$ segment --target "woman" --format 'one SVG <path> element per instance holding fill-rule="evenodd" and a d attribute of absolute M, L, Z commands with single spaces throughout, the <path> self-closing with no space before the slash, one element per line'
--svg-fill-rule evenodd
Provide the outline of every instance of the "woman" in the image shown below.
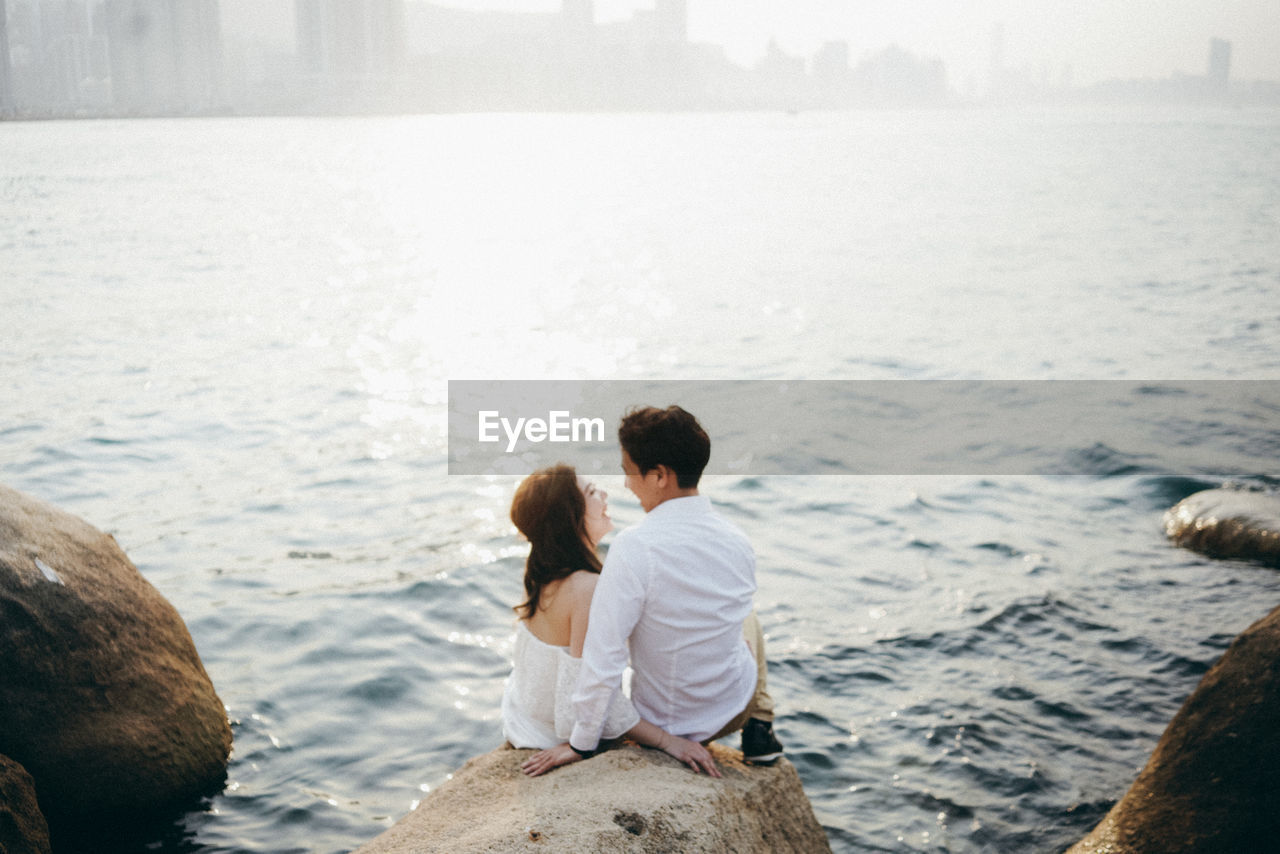
<path fill-rule="evenodd" d="M 607 494 L 566 465 L 557 465 L 531 474 L 517 488 L 511 507 L 511 520 L 531 544 L 524 577 L 526 600 L 514 609 L 519 616 L 513 656 L 513 669 L 504 689 L 502 713 L 504 735 L 514 747 L 542 749 L 521 766 L 524 773 L 535 776 L 582 757 L 566 743 L 574 722 L 570 697 L 580 668 L 592 594 L 602 566 L 595 547 L 614 526 L 607 512 Z M 619 695 L 610 708 L 603 732 L 604 739 L 626 738 L 663 750 L 696 770 L 721 776 L 705 746 L 672 735 L 641 719 L 627 697 Z"/>

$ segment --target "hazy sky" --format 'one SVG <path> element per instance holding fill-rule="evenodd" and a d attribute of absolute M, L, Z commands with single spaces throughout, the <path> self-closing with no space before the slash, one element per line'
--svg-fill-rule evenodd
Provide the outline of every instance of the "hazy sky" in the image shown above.
<path fill-rule="evenodd" d="M 690 39 L 723 44 L 733 60 L 748 65 L 762 55 L 771 37 L 787 52 L 809 56 L 826 39 L 848 40 L 853 58 L 891 44 L 945 60 L 954 84 L 963 87 L 968 79 L 983 81 L 991 60 L 994 26 L 1003 24 L 1005 66 L 1058 77 L 1069 64 L 1076 85 L 1116 77 L 1166 77 L 1176 72 L 1204 74 L 1210 37 L 1220 37 L 1233 42 L 1233 79 L 1280 79 L 1280 0 L 689 0 Z M 242 30 L 255 16 L 263 16 L 263 26 L 278 26 L 293 0 L 278 0 L 275 15 L 263 10 L 274 0 L 221 0 L 230 31 Z M 554 12 L 561 0 L 442 0 L 436 4 L 459 8 Z M 652 0 L 596 0 L 598 20 L 628 18 L 635 10 L 653 8 Z"/>

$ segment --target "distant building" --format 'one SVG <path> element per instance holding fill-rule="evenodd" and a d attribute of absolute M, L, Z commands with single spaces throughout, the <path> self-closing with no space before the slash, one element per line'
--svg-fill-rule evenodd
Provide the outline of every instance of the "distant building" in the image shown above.
<path fill-rule="evenodd" d="M 107 0 L 106 9 L 113 100 L 117 108 L 125 113 L 140 114 L 175 110 L 177 106 L 177 73 L 174 46 L 171 39 L 172 25 L 171 8 L 152 0 Z"/>
<path fill-rule="evenodd" d="M 93 10 L 89 3 L 70 1 L 61 4 L 40 6 L 42 41 L 40 48 L 46 102 L 61 110 L 73 110 L 82 106 L 82 92 L 84 85 L 92 76 Z"/>
<path fill-rule="evenodd" d="M 12 66 L 9 48 L 7 20 L 7 5 L 4 0 L 0 0 L 0 116 L 12 115 L 14 108 L 12 77 Z"/>
<path fill-rule="evenodd" d="M 646 71 L 652 86 L 652 91 L 659 102 L 670 99 L 669 103 L 680 103 L 691 97 L 693 85 L 690 75 L 691 69 L 688 36 L 687 0 L 655 0 L 652 16 L 652 42 L 646 49 L 648 67 Z"/>
<path fill-rule="evenodd" d="M 1005 67 L 1005 31 L 1003 22 L 998 22 L 991 28 L 986 94 L 988 98 L 995 98 L 1003 96 L 1008 87 L 1008 74 Z"/>
<path fill-rule="evenodd" d="M 850 49 L 847 41 L 829 41 L 824 43 L 811 60 L 811 76 L 818 104 L 830 107 L 839 107 L 851 103 L 860 96 L 850 64 Z"/>
<path fill-rule="evenodd" d="M 298 55 L 305 73 L 330 81 L 357 81 L 397 73 L 403 69 L 405 60 L 405 0 L 296 0 L 296 23 Z"/>
<path fill-rule="evenodd" d="M 1103 81 L 1087 89 L 1089 96 L 1110 100 L 1134 102 L 1150 101 L 1154 102 L 1189 103 L 1231 100 L 1238 103 L 1276 103 L 1280 90 L 1280 86 L 1260 81 L 1233 84 L 1230 77 L 1232 46 L 1231 42 L 1217 38 L 1210 40 L 1207 68 L 1204 75 L 1179 73 L 1163 79 L 1119 79 Z"/>
<path fill-rule="evenodd" d="M 222 59 L 221 21 L 218 0 L 184 0 L 180 3 L 157 0 L 105 0 L 106 26 L 109 48 L 112 97 L 116 109 L 127 114 L 192 114 L 221 109 L 225 106 Z"/>
<path fill-rule="evenodd" d="M 823 44 L 812 60 L 812 74 L 816 82 L 823 87 L 836 87 L 845 85 L 850 75 L 850 51 L 848 41 L 828 41 Z"/>
<path fill-rule="evenodd" d="M 894 44 L 865 58 L 859 63 L 855 73 L 864 95 L 877 103 L 941 103 L 947 100 L 946 70 L 941 60 L 920 58 Z"/>
<path fill-rule="evenodd" d="M 595 27 L 594 0 L 563 0 L 562 4 L 561 15 L 566 32 L 578 37 L 587 37 Z"/>
<path fill-rule="evenodd" d="M 807 80 L 805 59 L 788 54 L 782 50 L 775 39 L 770 39 L 765 56 L 758 61 L 753 70 L 753 87 L 764 104 L 780 108 L 793 109 L 804 106 L 807 99 Z"/>
<path fill-rule="evenodd" d="M 654 11 L 654 19 L 655 33 L 657 41 L 670 44 L 686 44 L 688 40 L 688 25 L 687 0 L 655 0 Z"/>
<path fill-rule="evenodd" d="M 178 77 L 177 86 L 180 105 L 187 111 L 201 112 L 225 107 L 225 92 L 220 8 L 217 0 L 184 0 L 172 4 L 173 24 L 173 39 Z"/>
<path fill-rule="evenodd" d="M 1229 87 L 1229 83 L 1232 47 L 1231 42 L 1217 38 L 1212 38 L 1210 44 L 1210 50 L 1208 63 L 1207 80 L 1210 91 L 1216 93 L 1225 93 Z"/>
<path fill-rule="evenodd" d="M 5 38 L 0 40 L 0 48 L 4 49 L 3 73 L 7 75 L 6 97 L 0 95 L 0 102 L 7 103 L 9 111 L 29 115 L 71 115 L 98 111 L 109 105 L 109 73 L 106 60 L 106 40 L 102 25 L 102 0 L 64 0 L 54 3 L 31 0 L 11 0 L 3 5 Z"/>

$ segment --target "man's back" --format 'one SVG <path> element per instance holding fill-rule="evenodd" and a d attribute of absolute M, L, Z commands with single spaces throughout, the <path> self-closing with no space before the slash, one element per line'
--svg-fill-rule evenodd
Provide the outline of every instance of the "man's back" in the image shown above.
<path fill-rule="evenodd" d="M 755 560 L 749 543 L 741 531 L 714 512 L 705 496 L 697 495 L 669 500 L 651 510 L 642 523 L 620 534 L 610 550 L 591 607 L 590 624 L 575 704 L 578 722 L 572 742 L 595 743 L 599 722 L 627 663 L 629 637 L 632 669 L 632 700 L 643 718 L 674 734 L 697 740 L 710 738 L 749 702 L 756 684 L 756 662 L 742 638 L 742 623 L 751 611 L 755 588 Z"/>

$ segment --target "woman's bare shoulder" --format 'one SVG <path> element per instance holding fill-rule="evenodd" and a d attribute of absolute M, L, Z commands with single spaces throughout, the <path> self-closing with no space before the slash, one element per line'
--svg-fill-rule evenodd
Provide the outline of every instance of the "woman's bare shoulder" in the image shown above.
<path fill-rule="evenodd" d="M 561 583 L 560 591 L 575 599 L 584 597 L 589 600 L 593 593 L 599 578 L 599 574 L 585 570 L 579 570 L 564 578 Z"/>
<path fill-rule="evenodd" d="M 598 579 L 598 574 L 584 570 L 580 570 L 548 584 L 544 588 L 542 608 L 548 612 L 559 613 L 569 610 L 576 610 L 589 605 Z"/>

